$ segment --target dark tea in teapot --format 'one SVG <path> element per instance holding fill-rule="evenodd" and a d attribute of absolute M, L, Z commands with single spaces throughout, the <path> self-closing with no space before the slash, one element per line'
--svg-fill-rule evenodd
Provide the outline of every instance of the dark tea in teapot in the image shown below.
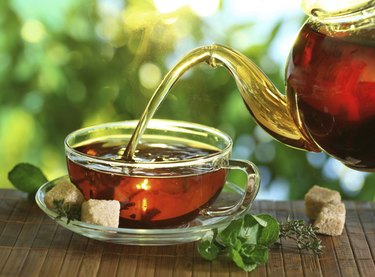
<path fill-rule="evenodd" d="M 375 39 L 375 30 L 368 30 L 349 35 L 339 33 L 331 36 L 315 31 L 308 23 L 301 30 L 291 53 L 286 71 L 287 91 L 288 99 L 296 102 L 303 127 L 317 144 L 326 151 L 349 166 L 363 170 L 375 168 Z"/>
<path fill-rule="evenodd" d="M 67 162 L 71 180 L 83 193 L 86 199 L 111 199 L 118 200 L 121 206 L 120 215 L 120 227 L 139 228 L 154 228 L 186 222 L 197 216 L 198 212 L 212 203 L 220 193 L 226 178 L 226 169 L 217 170 L 189 168 L 183 167 L 177 168 L 172 172 L 164 172 L 154 168 L 148 171 L 145 169 L 139 170 L 140 176 L 136 176 L 138 172 L 133 172 L 132 176 L 101 171 L 100 168 L 92 169 L 78 164 L 68 159 Z M 158 162 L 174 162 L 207 156 L 219 152 L 219 150 L 199 145 L 189 145 L 181 143 L 140 143 L 134 157 L 137 162 L 153 163 Z M 127 142 L 120 139 L 112 139 L 79 146 L 75 150 L 87 155 L 112 161 L 121 160 L 121 155 Z"/>

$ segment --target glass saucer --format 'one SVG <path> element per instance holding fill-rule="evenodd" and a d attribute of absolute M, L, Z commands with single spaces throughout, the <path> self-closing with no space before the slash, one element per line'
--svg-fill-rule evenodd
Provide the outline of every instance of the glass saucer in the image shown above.
<path fill-rule="evenodd" d="M 62 176 L 41 186 L 38 191 L 35 198 L 37 204 L 49 217 L 62 226 L 78 234 L 94 239 L 118 244 L 135 245 L 147 245 L 151 246 L 162 245 L 170 245 L 191 242 L 201 239 L 208 231 L 214 228 L 225 228 L 233 219 L 242 215 L 248 211 L 250 207 L 241 208 L 234 215 L 218 217 L 200 216 L 189 222 L 179 226 L 166 227 L 162 229 L 142 229 L 120 228 L 105 227 L 73 220 L 68 225 L 66 218 L 56 219 L 57 213 L 47 207 L 44 202 L 44 197 L 47 191 L 60 182 L 70 182 L 68 176 Z M 239 201 L 244 193 L 240 187 L 233 183 L 227 182 L 218 198 L 215 202 L 213 206 L 231 206 Z"/>

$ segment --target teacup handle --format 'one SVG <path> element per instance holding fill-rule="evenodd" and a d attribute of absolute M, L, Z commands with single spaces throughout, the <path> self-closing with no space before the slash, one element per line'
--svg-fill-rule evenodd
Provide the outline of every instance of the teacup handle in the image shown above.
<path fill-rule="evenodd" d="M 248 161 L 244 160 L 229 160 L 229 165 L 222 167 L 230 170 L 234 169 L 241 170 L 246 173 L 247 177 L 247 184 L 245 188 L 244 194 L 238 203 L 229 207 L 225 207 L 215 208 L 210 207 L 201 211 L 201 214 L 213 217 L 226 216 L 232 215 L 238 213 L 239 211 L 247 209 L 252 203 L 256 196 L 258 192 L 260 184 L 260 177 L 259 172 L 256 166 L 252 163 Z"/>

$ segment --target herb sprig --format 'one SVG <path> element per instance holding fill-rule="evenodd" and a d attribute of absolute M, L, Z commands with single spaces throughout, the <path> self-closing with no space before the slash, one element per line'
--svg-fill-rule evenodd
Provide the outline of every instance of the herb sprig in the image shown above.
<path fill-rule="evenodd" d="M 317 229 L 310 225 L 306 226 L 302 220 L 291 220 L 289 217 L 286 222 L 279 223 L 275 218 L 267 214 L 256 215 L 247 214 L 243 218 L 232 221 L 224 230 L 220 231 L 215 229 L 207 233 L 198 245 L 198 251 L 203 258 L 210 261 L 215 260 L 220 253 L 226 253 L 233 261 L 236 265 L 246 271 L 252 271 L 260 264 L 265 264 L 268 260 L 268 256 L 269 248 L 281 238 L 295 240 L 297 244 L 297 248 L 311 251 L 315 254 L 322 254 L 323 246 L 315 233 Z"/>
<path fill-rule="evenodd" d="M 324 248 L 316 234 L 319 228 L 315 227 L 311 225 L 305 225 L 304 220 L 292 220 L 288 217 L 286 221 L 279 223 L 280 233 L 279 237 L 283 239 L 290 239 L 295 241 L 297 245 L 298 249 L 303 250 L 312 251 L 313 253 L 318 255 L 322 253 Z"/>
<path fill-rule="evenodd" d="M 54 209 L 58 215 L 55 219 L 58 220 L 63 218 L 67 218 L 67 224 L 68 224 L 73 220 L 80 220 L 81 212 L 81 206 L 79 205 L 64 204 L 64 200 L 55 200 L 53 201 Z"/>

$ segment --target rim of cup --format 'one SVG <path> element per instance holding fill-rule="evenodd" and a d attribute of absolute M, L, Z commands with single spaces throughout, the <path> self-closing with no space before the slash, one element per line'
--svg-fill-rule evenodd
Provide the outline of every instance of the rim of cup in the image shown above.
<path fill-rule="evenodd" d="M 77 136 L 96 132 L 97 131 L 106 129 L 126 127 L 135 128 L 138 123 L 138 120 L 134 120 L 114 122 L 110 122 L 83 128 L 74 131 L 67 135 L 64 141 L 65 149 L 67 157 L 74 156 L 90 163 L 105 164 L 112 167 L 125 167 L 134 168 L 138 167 L 149 168 L 158 168 L 179 167 L 192 166 L 200 164 L 208 163 L 226 156 L 231 152 L 233 141 L 229 135 L 215 128 L 200 124 L 184 121 L 160 119 L 151 119 L 147 125 L 146 133 L 148 129 L 173 131 L 180 132 L 192 133 L 194 130 L 207 133 L 218 137 L 224 141 L 226 145 L 224 148 L 214 153 L 204 156 L 196 157 L 184 160 L 176 161 L 136 162 L 132 161 L 112 160 L 85 154 L 73 148 L 76 147 L 68 142 Z M 99 137 L 94 139 L 97 140 L 101 138 Z M 87 140 L 88 143 L 91 140 Z"/>

